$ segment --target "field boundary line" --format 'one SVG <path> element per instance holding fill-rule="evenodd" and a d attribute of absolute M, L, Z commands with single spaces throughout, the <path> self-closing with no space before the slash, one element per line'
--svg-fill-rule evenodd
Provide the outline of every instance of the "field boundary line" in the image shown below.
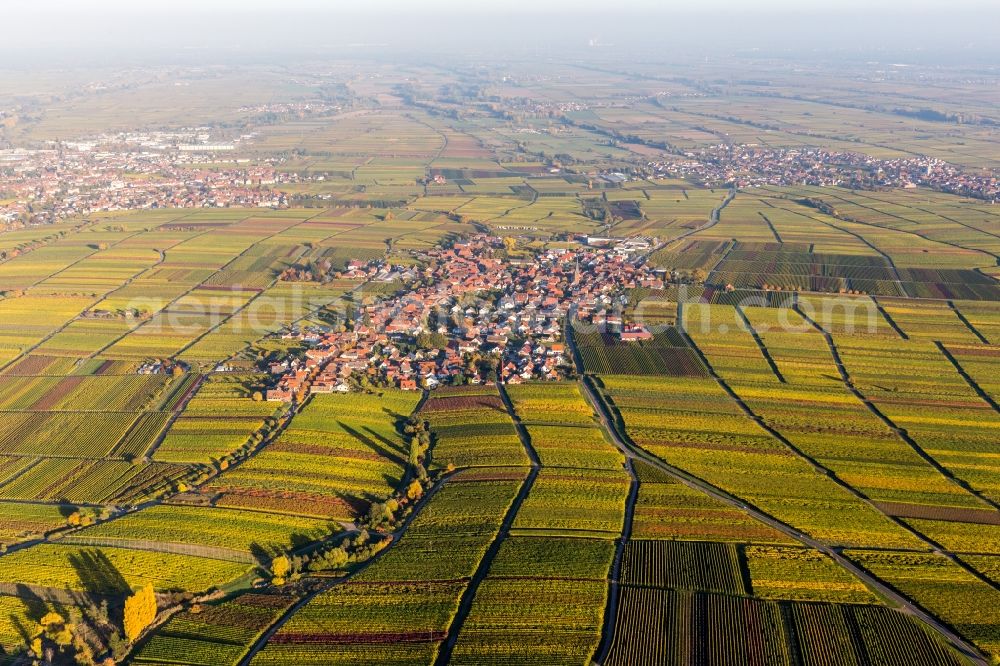
<path fill-rule="evenodd" d="M 965 381 L 979 396 L 984 401 L 995 411 L 1000 413 L 1000 405 L 971 377 L 960 363 L 941 341 L 935 341 L 935 344 L 942 354 L 953 366 L 958 373 Z"/>
<path fill-rule="evenodd" d="M 393 540 L 390 544 L 349 574 L 324 582 L 316 589 L 311 591 L 294 604 L 260 635 L 240 659 L 237 666 L 249 666 L 252 660 L 267 644 L 272 637 L 300 610 L 317 596 L 333 589 L 338 586 L 351 582 L 351 579 L 367 569 L 379 560 L 399 542 L 406 530 L 423 508 L 452 477 L 461 470 L 457 470 L 444 476 L 420 499 L 412 512 L 408 515 L 403 524 L 393 534 Z M 335 536 L 341 536 L 346 533 L 340 533 Z"/>
<path fill-rule="evenodd" d="M 78 314 L 53 330 L 35 343 L 21 350 L 19 354 L 8 361 L 1 367 L 6 368 L 27 357 L 79 319 L 80 315 Z M 83 256 L 69 264 L 26 287 L 23 290 L 26 296 L 32 289 L 74 267 L 78 264 L 105 250 L 96 249 L 92 252 Z M 120 289 L 120 287 L 116 287 L 94 298 L 85 310 L 90 308 L 104 300 L 111 294 Z M 129 235 L 108 246 L 109 250 L 130 239 L 144 233 L 140 231 Z M 143 273 L 144 271 L 139 271 L 136 275 Z"/>
<path fill-rule="evenodd" d="M 118 286 L 106 292 L 92 305 L 96 305 L 129 286 L 137 279 L 159 267 L 166 261 L 166 250 L 161 248 L 158 252 L 158 260 L 149 266 L 126 279 Z M 80 314 L 69 320 L 45 340 L 39 342 L 36 347 L 41 346 L 46 341 L 61 332 L 80 319 Z M 199 237 L 210 232 L 208 230 L 196 234 L 189 239 L 176 242 L 167 249 L 172 249 L 183 242 Z M 90 352 L 83 360 L 95 358 L 99 352 L 107 349 L 110 345 L 106 345 L 96 352 Z M 109 247 L 114 247 L 134 236 L 140 235 L 144 232 L 137 232 Z M 130 328 L 127 332 L 114 339 L 112 345 L 136 329 Z M 186 219 L 195 213 L 188 213 L 171 221 L 171 223 Z M 143 324 L 141 323 L 134 328 L 137 328 Z"/>
<path fill-rule="evenodd" d="M 887 323 L 899 336 L 902 340 L 909 340 L 909 335 L 904 331 L 885 309 L 876 296 L 873 295 L 869 297 L 875 305 L 879 313 Z"/>
<path fill-rule="evenodd" d="M 192 544 L 144 539 L 123 539 L 112 537 L 97 537 L 77 536 L 75 532 L 54 541 L 56 543 L 83 547 L 110 548 L 183 555 L 231 562 L 256 567 L 258 562 L 253 555 L 244 551 L 217 546 L 210 546 L 199 544 Z"/>
<path fill-rule="evenodd" d="M 257 292 L 254 296 L 209 328 L 190 340 L 170 357 L 177 360 L 185 353 L 209 335 L 220 330 L 229 322 L 239 316 L 271 289 L 279 283 L 278 277 L 273 277 L 266 287 Z M 257 240 L 218 270 L 201 282 L 198 286 L 205 286 L 205 281 L 224 271 L 236 261 L 242 258 L 252 249 L 261 243 L 272 239 L 290 230 L 307 223 L 324 214 L 328 210 L 324 208 L 314 215 L 309 216 L 302 220 L 270 235 Z M 252 216 L 235 223 L 236 224 L 251 218 Z"/>
<path fill-rule="evenodd" d="M 19 458 L 25 457 L 34 459 L 29 463 L 9 477 L 0 482 L 0 489 L 4 488 L 23 476 L 43 461 L 46 457 L 33 456 L 29 455 L 15 456 Z"/>
<path fill-rule="evenodd" d="M 659 251 L 673 244 L 716 226 L 720 222 L 722 211 L 737 197 L 737 190 L 734 188 L 730 188 L 726 197 L 710 213 L 708 223 L 697 228 L 685 232 L 673 238 L 663 241 L 650 249 L 640 258 L 647 258 Z M 723 256 L 723 260 L 732 249 L 731 246 Z M 716 266 L 721 263 L 722 259 L 720 259 Z M 714 267 L 708 271 L 714 270 Z"/>
<path fill-rule="evenodd" d="M 881 511 L 868 496 L 839 477 L 835 472 L 800 449 L 753 411 L 728 383 L 717 373 L 701 350 L 689 336 L 684 326 L 682 305 L 678 304 L 679 330 L 704 363 L 710 375 L 736 402 L 745 413 L 770 435 L 808 463 L 812 464 L 818 473 L 825 475 L 832 481 L 895 525 L 918 540 L 927 544 L 931 549 L 992 589 L 999 589 L 995 583 L 975 569 L 967 565 L 942 545 L 905 523 L 901 519 Z M 945 469 L 910 438 L 906 431 L 899 428 L 854 386 L 830 333 L 798 308 L 797 303 L 793 308 L 823 335 L 847 389 L 861 401 L 921 457 L 926 457 L 928 463 L 946 478 L 995 509 L 995 504 L 972 489 Z M 840 556 L 840 549 L 832 549 Z M 920 605 L 910 600 L 915 607 Z"/>
<path fill-rule="evenodd" d="M 948 306 L 957 317 L 972 334 L 977 337 L 978 340 L 984 344 L 989 345 L 990 341 L 972 324 L 955 304 L 954 301 L 949 299 L 946 302 Z"/>
<path fill-rule="evenodd" d="M 765 222 L 774 236 L 777 242 L 783 244 L 784 242 L 770 219 L 762 212 L 758 210 L 758 213 Z"/>
<path fill-rule="evenodd" d="M 155 441 L 147 448 L 142 457 L 146 458 L 153 462 L 153 457 L 165 440 L 173 426 L 185 410 L 186 406 L 195 395 L 206 380 L 206 375 L 200 373 L 198 377 L 179 399 L 177 404 L 171 412 L 167 422 L 158 434 Z M 178 390 L 184 389 L 181 385 Z"/>
<path fill-rule="evenodd" d="M 715 370 L 702 351 L 688 335 L 686 329 L 680 328 L 682 334 L 705 365 L 711 377 L 748 417 L 770 436 L 808 464 L 812 466 L 815 472 L 826 477 L 857 499 L 918 540 L 924 542 L 933 550 L 938 551 L 946 556 L 950 554 L 941 545 L 917 531 L 896 517 L 888 515 L 881 511 L 867 495 L 842 479 L 835 471 L 805 452 L 772 426 L 762 417 L 754 412 L 740 395 Z M 865 398 L 858 392 L 855 396 L 864 403 Z M 839 354 L 834 359 L 839 362 Z"/>
<path fill-rule="evenodd" d="M 760 336 L 744 311 L 742 305 L 736 305 L 734 308 L 737 314 L 741 319 L 746 331 L 751 335 L 758 349 L 765 360 L 780 383 L 787 384 L 787 382 Z"/>
<path fill-rule="evenodd" d="M 867 226 L 884 231 L 894 231 L 912 235 L 931 243 L 935 243 L 975 253 L 991 256 L 997 261 L 997 256 L 987 251 L 973 247 L 969 247 L 945 240 L 931 238 L 915 231 L 899 228 L 884 227 L 874 223 L 837 215 L 831 217 L 847 222 Z M 833 193 L 829 195 L 847 205 L 854 205 L 880 215 L 886 215 L 911 224 L 919 224 L 912 219 L 867 205 L 859 201 L 853 201 L 837 194 Z M 860 198 L 883 203 L 888 203 L 883 200 L 859 193 Z"/>
<path fill-rule="evenodd" d="M 98 349 L 90 353 L 86 358 L 97 358 L 128 336 L 144 327 L 156 317 L 160 314 L 167 311 L 170 307 L 189 295 L 205 282 L 205 281 L 218 273 L 245 253 L 246 249 L 223 266 L 216 270 L 211 274 L 171 300 L 166 302 L 155 312 L 150 314 L 148 318 L 141 321 L 133 328 L 131 328 L 124 333 Z M 207 229 L 206 231 L 196 234 L 189 239 L 176 244 L 170 248 L 161 252 L 161 260 L 142 273 L 144 273 L 165 262 L 167 251 L 187 241 L 196 239 L 211 232 L 213 229 Z M 108 293 L 105 298 L 128 286 L 127 284 L 123 284 L 122 286 Z M 238 224 L 250 218 L 246 217 L 236 221 L 232 224 Z"/>
<path fill-rule="evenodd" d="M 878 202 L 892 206 L 900 206 L 910 210 L 924 212 L 949 221 L 970 230 L 1000 239 L 1000 235 L 966 224 L 937 212 L 914 206 L 908 203 L 888 201 L 875 196 L 871 192 L 860 195 L 865 199 Z M 929 240 L 948 244 L 974 252 L 980 252 L 993 257 L 1000 263 L 1000 256 L 987 250 L 972 247 L 968 247 L 954 243 L 928 238 L 920 234 L 916 234 Z M 880 211 L 874 207 L 857 204 L 867 209 L 918 225 L 921 223 L 907 217 L 886 211 Z"/>

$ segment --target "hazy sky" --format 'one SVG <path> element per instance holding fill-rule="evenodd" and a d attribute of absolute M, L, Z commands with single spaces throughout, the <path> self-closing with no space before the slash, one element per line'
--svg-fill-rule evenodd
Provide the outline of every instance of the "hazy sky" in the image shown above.
<path fill-rule="evenodd" d="M 470 0 L 363 0 L 366 8 L 382 11 L 389 9 L 469 11 L 518 10 L 584 10 L 619 11 L 624 9 L 669 11 L 716 10 L 758 11 L 775 10 L 802 12 L 835 12 L 853 9 L 893 11 L 983 9 L 996 8 L 996 0 L 855 0 L 736 0 L 700 0 L 696 3 L 686 0 L 674 1 L 662 0 L 503 0 L 474 2 Z M 37 13 L 71 9 L 78 11 L 105 12 L 126 10 L 132 12 L 166 8 L 174 11 L 218 9 L 244 11 L 277 9 L 281 10 L 304 9 L 342 10 L 363 3 L 332 0 L 285 0 L 278 2 L 271 0 L 4 0 L 3 7 L 5 12 L 12 9 Z"/>
<path fill-rule="evenodd" d="M 211 51 L 231 58 L 265 58 L 275 54 L 312 53 L 362 44 L 395 51 L 558 54 L 584 48 L 592 38 L 625 52 L 724 53 L 759 49 L 776 53 L 832 52 L 900 57 L 892 54 L 917 54 L 976 59 L 987 64 L 1000 48 L 1000 0 L 349 0 L 9 0 L 0 0 L 0 12 L 5 28 L 0 53 L 9 64 L 64 62 L 148 60 L 166 56 L 183 59 L 194 48 L 207 60 Z"/>

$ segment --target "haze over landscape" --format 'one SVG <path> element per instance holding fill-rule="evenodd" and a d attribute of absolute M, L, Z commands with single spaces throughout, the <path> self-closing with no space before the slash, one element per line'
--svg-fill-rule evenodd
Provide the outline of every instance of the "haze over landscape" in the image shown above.
<path fill-rule="evenodd" d="M 38 62 L 40 58 L 66 62 L 98 60 L 111 55 L 125 62 L 184 56 L 184 51 L 197 47 L 200 53 L 248 59 L 278 53 L 303 54 L 366 45 L 369 56 L 417 48 L 410 56 L 447 53 L 458 55 L 487 52 L 558 54 L 568 48 L 581 49 L 595 36 L 621 54 L 639 53 L 678 56 L 726 55 L 757 48 L 768 55 L 817 53 L 906 55 L 995 64 L 997 52 L 996 28 L 1000 7 L 988 0 L 960 0 L 943 4 L 932 0 L 874 2 L 803 3 L 778 0 L 751 3 L 723 0 L 699 3 L 562 1 L 531 2 L 520 0 L 498 4 L 438 0 L 416 4 L 394 0 L 376 0 L 362 5 L 297 0 L 279 5 L 265 1 L 243 2 L 64 2 L 5 2 L 4 19 L 19 29 L 10 31 L 0 49 L 15 61 Z"/>
<path fill-rule="evenodd" d="M 561 0 L 491 2 L 262 0 L 7 0 L 0 53 L 0 665 L 286 666 L 344 664 L 952 666 L 1000 664 L 1000 25 L 996 1 L 701 2 Z"/>

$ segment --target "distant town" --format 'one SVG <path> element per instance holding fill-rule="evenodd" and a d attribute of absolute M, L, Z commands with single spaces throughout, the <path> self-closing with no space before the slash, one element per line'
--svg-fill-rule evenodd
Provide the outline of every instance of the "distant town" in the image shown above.
<path fill-rule="evenodd" d="M 919 186 L 995 202 L 1000 196 L 1000 182 L 995 176 L 971 173 L 939 159 L 924 156 L 902 159 L 880 159 L 862 153 L 836 152 L 820 149 L 793 149 L 748 145 L 721 144 L 696 151 L 684 153 L 684 159 L 668 162 L 652 162 L 648 165 L 656 176 L 681 176 L 712 184 L 724 184 L 740 188 L 767 186 L 835 186 L 867 190 L 883 188 L 915 188 Z"/>
<path fill-rule="evenodd" d="M 43 149 L 13 149 L 0 151 L 0 171 L 4 185 L 0 195 L 0 222 L 8 227 L 43 223 L 101 212 L 163 208 L 288 207 L 291 185 L 325 178 L 320 174 L 306 176 L 286 166 L 286 158 L 274 157 L 252 161 L 238 156 L 241 148 L 254 140 L 254 134 L 244 134 L 227 143 L 219 141 L 209 128 L 191 128 L 172 132 L 160 131 L 111 134 L 55 144 Z M 721 144 L 678 155 L 669 161 L 653 161 L 629 174 L 611 171 L 594 174 L 613 186 L 638 177 L 683 177 L 706 185 L 745 188 L 764 186 L 839 186 L 860 189 L 924 187 L 995 202 L 1000 198 L 1000 182 L 995 176 L 967 171 L 939 159 L 927 157 L 881 159 L 859 153 L 809 149 L 800 150 L 749 145 Z M 446 178 L 437 174 L 435 183 L 444 185 Z M 553 164 L 552 174 L 561 171 Z"/>

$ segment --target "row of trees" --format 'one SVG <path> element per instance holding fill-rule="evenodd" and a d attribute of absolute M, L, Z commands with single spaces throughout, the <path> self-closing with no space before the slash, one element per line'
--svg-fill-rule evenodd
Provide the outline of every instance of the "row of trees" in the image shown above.
<path fill-rule="evenodd" d="M 403 433 L 409 438 L 409 452 L 407 470 L 400 488 L 383 502 L 373 502 L 361 520 L 362 528 L 355 537 L 344 540 L 338 545 L 320 549 L 312 554 L 291 556 L 283 555 L 274 558 L 271 563 L 272 584 L 279 585 L 298 580 L 304 572 L 335 571 L 357 563 L 365 562 L 389 545 L 393 539 L 383 531 L 396 529 L 423 495 L 431 481 L 427 469 L 432 438 L 429 421 L 410 416 L 402 426 Z"/>

